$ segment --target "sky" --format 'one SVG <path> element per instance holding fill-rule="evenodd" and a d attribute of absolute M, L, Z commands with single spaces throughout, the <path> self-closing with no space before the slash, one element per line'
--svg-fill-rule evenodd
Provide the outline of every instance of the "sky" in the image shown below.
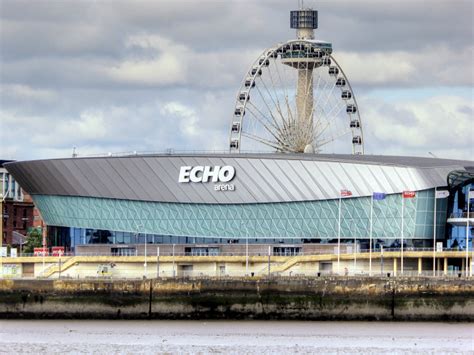
<path fill-rule="evenodd" d="M 24 160 L 70 156 L 74 146 L 80 156 L 113 152 L 181 150 L 226 150 L 235 97 L 248 68 L 264 49 L 296 37 L 289 27 L 289 11 L 298 8 L 298 1 L 167 0 L 145 1 L 44 1 L 0 0 L 0 159 Z M 332 42 L 335 56 L 347 75 L 357 98 L 363 124 L 366 154 L 404 155 L 474 160 L 474 56 L 474 6 L 471 0 L 389 0 L 351 0 L 307 1 L 303 5 L 319 10 L 319 26 L 315 37 Z"/>

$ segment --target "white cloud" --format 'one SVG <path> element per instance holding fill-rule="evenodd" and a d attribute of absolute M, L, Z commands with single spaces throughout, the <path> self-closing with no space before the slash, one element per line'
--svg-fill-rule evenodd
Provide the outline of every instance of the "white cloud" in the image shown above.
<path fill-rule="evenodd" d="M 170 115 L 178 118 L 179 122 L 179 126 L 180 130 L 188 136 L 196 136 L 201 133 L 199 126 L 199 120 L 194 110 L 178 102 L 169 102 L 164 105 L 160 112 L 163 115 Z"/>
<path fill-rule="evenodd" d="M 449 86 L 474 85 L 474 79 L 472 61 L 473 47 L 460 48 L 454 55 L 451 49 L 438 45 L 428 48 L 424 48 L 417 51 L 395 51 L 373 52 L 335 52 L 334 55 L 352 83 L 358 85 L 362 85 L 423 87 L 431 85 L 445 85 Z"/>
<path fill-rule="evenodd" d="M 27 85 L 17 84 L 2 84 L 0 87 L 0 97 L 4 99 L 8 97 L 15 99 L 31 100 L 43 102 L 51 102 L 57 98 L 57 93 L 51 90 L 33 88 Z"/>
<path fill-rule="evenodd" d="M 364 109 L 363 122 L 366 128 L 365 137 L 369 152 L 373 154 L 427 155 L 429 151 L 442 158 L 465 159 L 473 160 L 474 154 L 474 132 L 473 117 L 474 103 L 465 97 L 447 96 L 435 96 L 423 99 L 404 100 L 392 102 L 387 102 L 366 98 L 361 101 L 361 105 Z"/>

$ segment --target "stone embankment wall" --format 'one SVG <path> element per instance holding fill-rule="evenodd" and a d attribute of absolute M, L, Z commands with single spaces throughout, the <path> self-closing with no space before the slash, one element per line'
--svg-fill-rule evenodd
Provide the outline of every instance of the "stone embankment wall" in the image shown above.
<path fill-rule="evenodd" d="M 0 318 L 71 318 L 108 319 L 287 319 L 310 320 L 437 320 L 474 321 L 474 281 L 466 279 L 395 278 L 324 278 L 284 279 L 181 279 L 124 281 L 114 280 L 0 280 Z"/>

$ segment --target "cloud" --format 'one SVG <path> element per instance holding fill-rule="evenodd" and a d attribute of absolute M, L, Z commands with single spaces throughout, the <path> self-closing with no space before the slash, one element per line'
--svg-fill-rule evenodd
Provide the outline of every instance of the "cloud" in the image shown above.
<path fill-rule="evenodd" d="M 474 129 L 472 113 L 474 106 L 473 102 L 467 98 L 462 98 L 454 96 L 435 96 L 419 100 L 406 100 L 391 102 L 378 101 L 365 97 L 361 103 L 365 109 L 364 114 L 364 127 L 368 128 L 365 132 L 365 140 L 368 145 L 367 150 L 374 155 L 380 152 L 386 154 L 417 155 L 426 156 L 429 151 L 442 158 L 465 159 L 471 160 L 474 155 Z"/>
<path fill-rule="evenodd" d="M 72 146 L 77 146 L 81 154 L 123 151 L 156 151 L 168 148 L 198 150 L 227 148 L 229 127 L 236 93 L 250 65 L 265 48 L 294 37 L 294 30 L 289 28 L 288 12 L 297 6 L 285 0 L 239 1 L 117 1 L 111 7 L 109 2 L 67 2 L 3 0 L 1 4 L 0 59 L 0 157 L 20 159 L 43 158 L 70 155 Z M 369 153 L 426 155 L 428 150 L 446 157 L 472 157 L 472 112 L 473 64 L 472 1 L 438 1 L 428 4 L 420 0 L 399 2 L 362 0 L 356 2 L 347 0 L 312 2 L 304 2 L 319 9 L 319 26 L 315 37 L 333 42 L 334 55 L 348 76 L 359 101 Z M 398 89 L 398 95 L 389 92 Z"/>

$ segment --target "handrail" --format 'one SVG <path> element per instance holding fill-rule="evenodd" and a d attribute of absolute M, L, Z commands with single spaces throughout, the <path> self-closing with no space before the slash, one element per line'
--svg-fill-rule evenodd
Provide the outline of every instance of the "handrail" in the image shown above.
<path fill-rule="evenodd" d="M 172 256 L 181 257 L 223 257 L 244 256 L 248 255 L 250 257 L 268 257 L 268 253 L 263 252 L 249 251 L 248 253 L 242 252 L 223 252 L 203 254 L 195 254 L 188 252 L 175 252 L 174 254 L 171 252 L 161 251 L 160 257 L 168 257 Z M 79 257 L 93 257 L 98 256 L 121 257 L 143 257 L 144 253 L 129 255 L 121 255 L 109 252 L 83 252 L 75 253 L 69 252 L 61 255 L 61 258 L 66 258 L 74 256 Z M 271 252 L 271 257 L 285 257 L 292 258 L 296 256 L 327 255 L 338 255 L 332 250 L 314 250 L 316 251 L 306 252 L 301 251 L 289 254 L 282 252 L 279 253 Z M 429 247 L 420 248 L 410 247 L 404 247 L 403 252 L 456 252 L 465 251 L 465 249 L 459 248 L 444 248 L 440 251 L 437 251 Z M 370 249 L 361 249 L 356 252 L 344 250 L 340 255 L 366 254 L 370 253 Z M 383 248 L 383 253 L 390 252 L 401 252 L 401 248 Z M 17 257 L 31 257 L 42 258 L 42 256 L 35 256 L 31 253 L 22 253 Z M 157 258 L 156 254 L 148 254 L 146 258 L 153 259 Z M 59 259 L 59 256 L 47 255 L 48 261 L 52 258 Z M 382 249 L 378 248 L 376 249 L 372 249 L 372 253 L 380 253 Z"/>

